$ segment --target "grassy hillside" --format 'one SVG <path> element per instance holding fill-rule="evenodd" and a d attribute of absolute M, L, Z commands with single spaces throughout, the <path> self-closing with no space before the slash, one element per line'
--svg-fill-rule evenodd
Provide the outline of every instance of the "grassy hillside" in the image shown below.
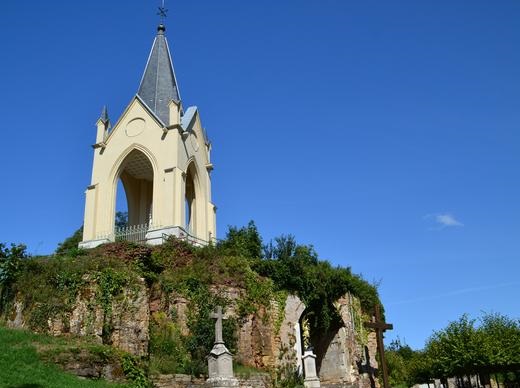
<path fill-rule="evenodd" d="M 49 360 L 57 353 L 61 353 L 67 347 L 73 346 L 77 349 L 88 349 L 88 345 L 77 346 L 72 342 L 54 338 L 42 335 L 38 335 L 24 331 L 7 329 L 0 326 L 0 387 L 19 388 L 83 388 L 126 387 L 126 385 L 109 383 L 101 380 L 94 381 L 81 379 L 71 374 L 64 372 Z"/>

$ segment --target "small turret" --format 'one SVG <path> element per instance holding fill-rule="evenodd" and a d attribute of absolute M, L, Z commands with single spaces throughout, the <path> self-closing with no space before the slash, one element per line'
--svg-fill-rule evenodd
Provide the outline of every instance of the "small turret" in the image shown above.
<path fill-rule="evenodd" d="M 96 124 L 97 126 L 96 144 L 99 144 L 104 143 L 107 137 L 109 129 L 110 129 L 110 122 L 108 114 L 107 106 L 105 105 L 103 108 L 101 115 Z"/>
<path fill-rule="evenodd" d="M 167 123 L 171 126 L 176 126 L 181 124 L 181 101 L 171 100 L 168 106 L 169 108 L 169 123 Z"/>

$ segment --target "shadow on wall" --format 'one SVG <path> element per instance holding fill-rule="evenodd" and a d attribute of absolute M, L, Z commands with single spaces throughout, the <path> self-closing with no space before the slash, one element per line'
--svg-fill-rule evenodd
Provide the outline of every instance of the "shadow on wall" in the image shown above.
<path fill-rule="evenodd" d="M 374 377 L 377 373 L 377 368 L 374 368 L 370 363 L 370 357 L 369 350 L 367 346 L 365 346 L 364 349 L 365 357 L 364 357 L 366 364 L 363 365 L 361 361 L 357 361 L 359 372 L 362 374 L 368 374 L 370 380 L 370 384 L 371 388 L 376 388 Z"/>
<path fill-rule="evenodd" d="M 338 332 L 342 326 L 342 322 L 336 320 L 331 323 L 329 328 L 324 334 L 323 332 L 317 333 L 311 333 L 310 341 L 314 348 L 314 351 L 316 355 L 316 366 L 318 374 L 321 370 L 323 358 L 324 358 L 327 351 Z"/>

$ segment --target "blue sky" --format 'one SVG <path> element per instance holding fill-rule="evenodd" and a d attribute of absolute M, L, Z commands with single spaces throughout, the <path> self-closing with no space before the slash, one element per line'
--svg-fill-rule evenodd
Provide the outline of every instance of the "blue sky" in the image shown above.
<path fill-rule="evenodd" d="M 396 1 L 295 0 L 275 1 L 168 1 L 167 33 L 185 106 L 197 104 L 213 145 L 213 198 L 218 207 L 217 225 L 222 238 L 228 225 L 243 225 L 253 218 L 266 240 L 282 234 L 294 234 L 299 242 L 313 245 L 323 258 L 362 274 L 367 280 L 377 282 L 388 316 L 395 329 L 387 334 L 387 341 L 397 336 L 418 349 L 428 336 L 465 312 L 475 317 L 485 310 L 519 317 L 520 260 L 520 1 Z M 0 242 L 26 242 L 31 253 L 48 253 L 82 224 L 85 188 L 90 182 L 95 122 L 106 103 L 114 121 L 135 94 L 157 26 L 156 1 L 92 0 L 88 2 L 29 1 L 4 3 L 0 14 L 2 151 L 0 155 L 1 202 Z"/>

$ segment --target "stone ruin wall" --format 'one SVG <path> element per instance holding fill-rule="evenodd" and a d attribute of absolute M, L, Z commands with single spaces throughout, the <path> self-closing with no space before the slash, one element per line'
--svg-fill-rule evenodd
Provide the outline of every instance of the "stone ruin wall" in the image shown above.
<path fill-rule="evenodd" d="M 335 303 L 342 322 L 322 337 L 331 339 L 325 342 L 325 346 L 318 355 L 319 365 L 319 374 L 322 387 L 335 387 L 356 386 L 362 388 L 379 388 L 379 383 L 375 376 L 378 366 L 376 358 L 377 350 L 377 340 L 375 332 L 369 332 L 363 327 L 356 327 L 356 321 L 358 326 L 365 320 L 355 318 L 363 316 L 353 296 L 346 294 Z"/>
<path fill-rule="evenodd" d="M 117 348 L 139 356 L 145 356 L 148 350 L 150 317 L 155 312 L 164 312 L 170 316 L 174 312 L 182 334 L 188 334 L 187 317 L 190 301 L 177 294 L 166 294 L 151 295 L 143 279 L 138 286 L 124 291 L 123 295 L 114 299 L 111 306 L 113 314 L 110 324 L 113 329 L 108 338 L 103 339 L 103 309 L 93 301 L 97 285 L 93 281 L 78 294 L 73 310 L 70 314 L 57 317 L 48 321 L 48 333 L 53 335 L 72 334 L 81 336 L 89 335 L 100 343 L 107 342 Z M 287 366 L 291 369 L 302 371 L 300 321 L 306 307 L 297 296 L 290 295 L 287 299 L 283 311 L 283 321 L 279 315 L 282 311 L 274 300 L 268 307 L 261 307 L 256 313 L 239 320 L 236 361 L 242 364 L 260 369 L 273 369 Z M 346 295 L 337 301 L 336 306 L 340 314 L 342 322 L 321 337 L 316 349 L 318 373 L 323 387 L 332 388 L 340 387 L 379 388 L 379 384 L 374 376 L 377 369 L 376 353 L 377 349 L 375 333 L 368 333 L 364 344 L 359 343 L 354 314 L 361 314 L 352 296 Z M 7 320 L 8 327 L 21 328 L 27 327 L 25 320 L 23 295 L 19 295 Z M 244 290 L 230 287 L 214 287 L 212 291 L 224 296 L 231 301 L 230 306 L 225 313 L 228 316 L 236 316 L 233 302 L 243 296 Z M 177 379 L 173 378 L 178 386 L 185 378 Z"/>
<path fill-rule="evenodd" d="M 148 352 L 150 315 L 149 310 L 149 291 L 143 279 L 134 287 L 124 289 L 123 293 L 112 300 L 111 307 L 112 315 L 109 325 L 112 329 L 110 333 L 103 333 L 104 319 L 104 310 L 100 303 L 96 303 L 95 296 L 99 291 L 96 281 L 87 278 L 88 284 L 81 289 L 77 296 L 70 314 L 60 314 L 47 321 L 48 328 L 47 333 L 56 336 L 67 334 L 82 336 L 90 336 L 96 342 L 110 344 L 116 348 L 138 356 L 145 356 Z M 7 314 L 7 326 L 11 328 L 29 328 L 29 324 L 26 319 L 24 295 L 18 294 L 16 298 L 12 311 Z M 31 308 L 37 308 L 37 304 Z"/>

